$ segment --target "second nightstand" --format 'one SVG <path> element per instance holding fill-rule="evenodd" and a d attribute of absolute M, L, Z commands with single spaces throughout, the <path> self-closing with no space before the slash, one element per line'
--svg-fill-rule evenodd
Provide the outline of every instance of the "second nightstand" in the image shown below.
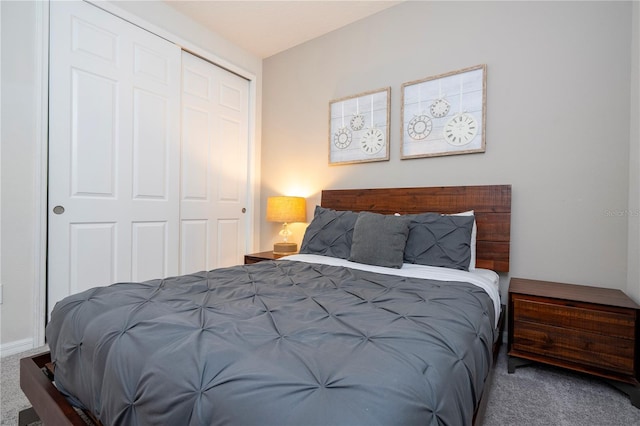
<path fill-rule="evenodd" d="M 639 306 L 620 290 L 524 279 L 511 278 L 509 290 L 508 371 L 513 373 L 522 360 L 536 361 L 595 375 L 610 380 L 610 383 L 629 395 L 634 406 L 640 407 L 639 356 Z"/>
<path fill-rule="evenodd" d="M 269 260 L 276 260 L 286 255 L 273 254 L 273 251 L 267 251 L 263 252 L 249 254 L 244 256 L 244 264 L 251 264 Z"/>

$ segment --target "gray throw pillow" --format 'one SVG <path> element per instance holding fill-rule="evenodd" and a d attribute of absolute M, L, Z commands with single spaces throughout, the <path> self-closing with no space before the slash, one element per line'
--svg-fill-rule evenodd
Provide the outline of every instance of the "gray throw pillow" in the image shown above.
<path fill-rule="evenodd" d="M 404 251 L 409 229 L 407 219 L 403 217 L 365 212 L 360 212 L 354 228 L 351 250 L 350 261 L 379 266 L 401 268 L 403 264 Z"/>
<path fill-rule="evenodd" d="M 410 215 L 404 216 L 409 218 L 409 233 L 406 244 L 404 256 L 404 262 L 432 266 L 444 267 L 468 271 L 471 258 L 471 238 L 474 216 L 461 216 L 441 215 L 437 213 L 423 213 L 425 214 Z"/>
<path fill-rule="evenodd" d="M 307 228 L 301 244 L 300 254 L 316 254 L 345 259 L 349 258 L 352 242 L 353 230 L 359 214 L 351 211 L 338 211 L 326 208 L 320 206 L 316 206 L 313 220 Z"/>

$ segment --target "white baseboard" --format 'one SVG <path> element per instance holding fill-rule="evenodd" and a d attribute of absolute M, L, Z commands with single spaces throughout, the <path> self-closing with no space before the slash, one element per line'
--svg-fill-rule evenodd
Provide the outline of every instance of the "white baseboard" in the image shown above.
<path fill-rule="evenodd" d="M 4 344 L 0 344 L 0 358 L 1 358 L 19 353 L 33 349 L 34 349 L 34 342 L 32 338 L 28 338 L 30 339 L 25 339 L 6 343 Z"/>

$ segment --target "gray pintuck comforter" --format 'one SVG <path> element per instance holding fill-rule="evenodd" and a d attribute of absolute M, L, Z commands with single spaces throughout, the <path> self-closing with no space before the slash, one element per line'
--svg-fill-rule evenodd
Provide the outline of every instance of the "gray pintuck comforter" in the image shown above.
<path fill-rule="evenodd" d="M 143 283 L 121 283 L 89 290 L 65 299 L 56 305 L 46 332 L 56 370 L 56 385 L 76 405 L 89 409 L 106 425 L 469 425 L 492 362 L 494 311 L 489 295 L 472 284 L 397 277 L 333 266 L 282 260 L 228 268 Z"/>

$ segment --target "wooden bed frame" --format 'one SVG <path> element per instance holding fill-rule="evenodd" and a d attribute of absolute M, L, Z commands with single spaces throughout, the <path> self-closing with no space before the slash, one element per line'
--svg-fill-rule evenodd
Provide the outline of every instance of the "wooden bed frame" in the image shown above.
<path fill-rule="evenodd" d="M 511 201 L 511 185 L 489 185 L 487 186 L 467 186 L 363 189 L 323 190 L 321 203 L 323 207 L 339 210 L 368 211 L 386 214 L 406 214 L 427 212 L 454 213 L 474 210 L 478 230 L 476 256 L 476 266 L 500 272 L 509 272 L 509 262 Z M 19 413 L 19 425 L 24 426 L 41 418 L 45 424 L 60 425 L 74 425 L 101 424 L 88 413 L 81 414 L 71 406 L 54 385 L 54 370 L 48 351 L 31 357 L 20 359 L 20 386 L 33 406 Z M 486 395 L 492 376 L 491 371 L 485 383 L 485 390 L 474 415 L 474 424 L 483 417 L 487 401 Z M 504 307 L 498 325 L 500 336 L 494 346 L 494 364 L 502 339 L 502 331 L 504 324 Z"/>

